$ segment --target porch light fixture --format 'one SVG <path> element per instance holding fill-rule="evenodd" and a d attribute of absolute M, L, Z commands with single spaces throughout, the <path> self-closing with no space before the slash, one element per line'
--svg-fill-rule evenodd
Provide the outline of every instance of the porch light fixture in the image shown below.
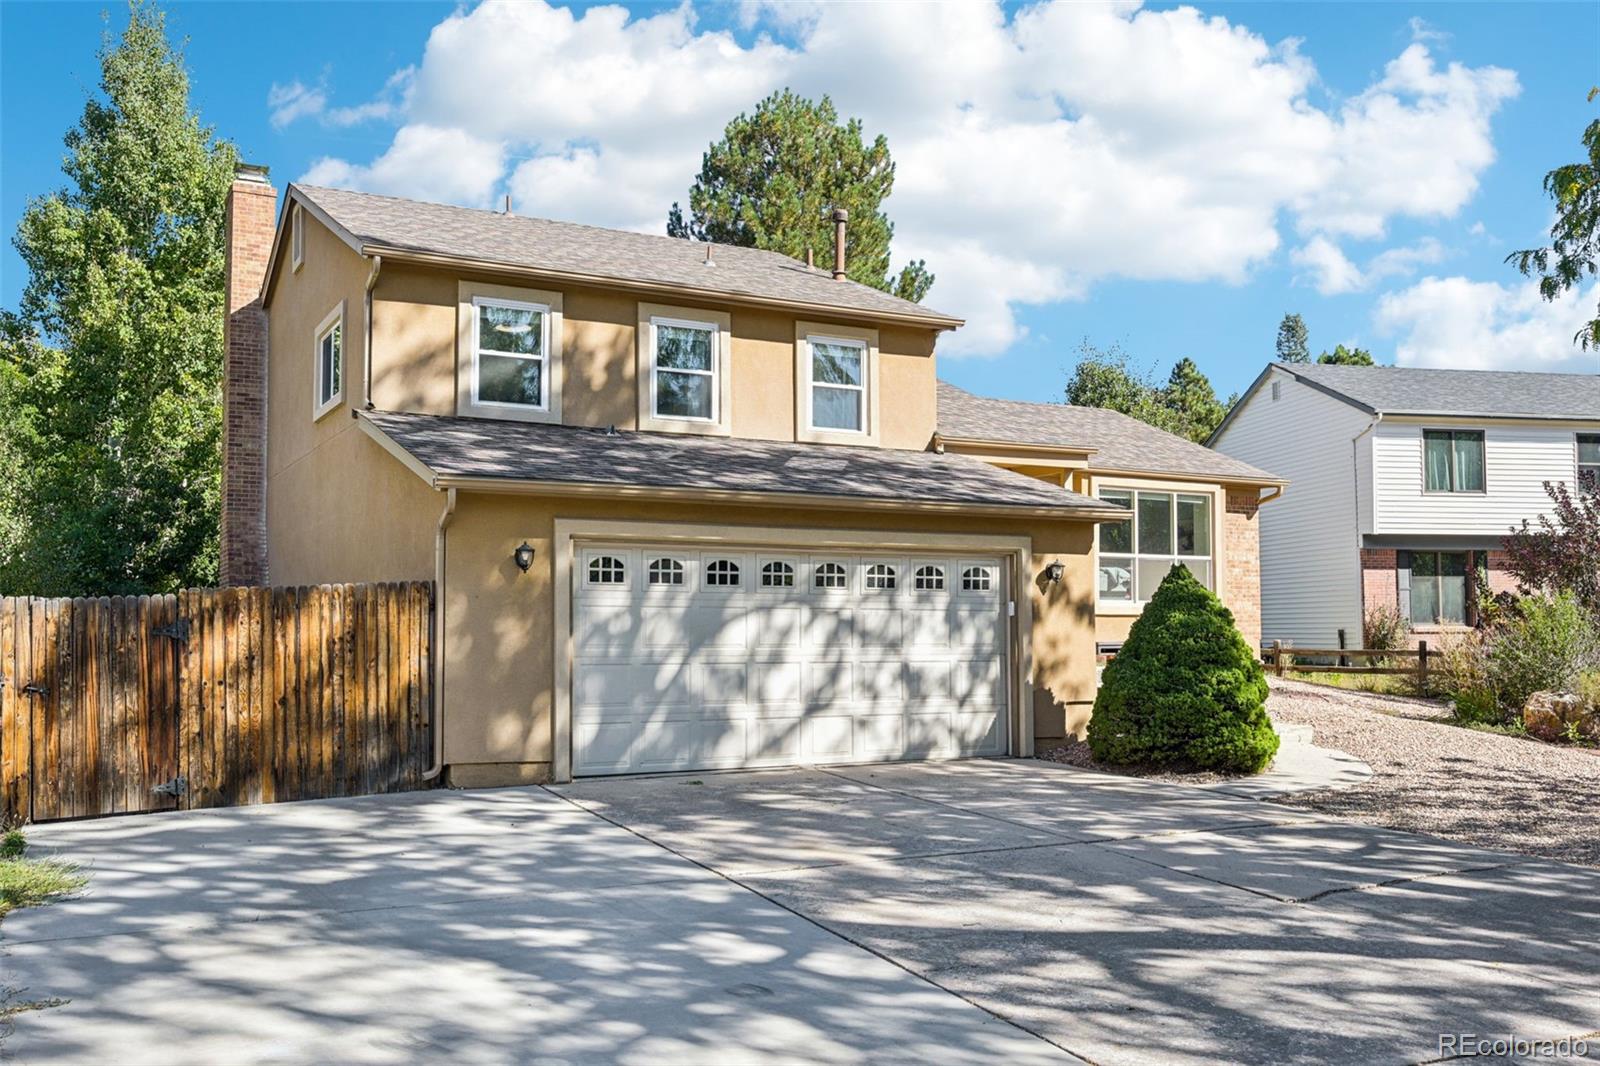
<path fill-rule="evenodd" d="M 1064 564 L 1059 561 L 1054 561 L 1047 565 L 1044 571 L 1044 576 L 1047 582 L 1051 584 L 1060 584 L 1064 571 Z"/>
<path fill-rule="evenodd" d="M 535 549 L 525 540 L 513 551 L 513 561 L 520 571 L 526 573 L 530 568 L 535 558 Z"/>

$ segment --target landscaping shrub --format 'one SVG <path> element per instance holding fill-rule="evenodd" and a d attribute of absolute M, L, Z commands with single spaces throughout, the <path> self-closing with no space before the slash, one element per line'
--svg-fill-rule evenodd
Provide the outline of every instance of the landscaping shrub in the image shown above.
<path fill-rule="evenodd" d="M 0 838 L 0 859 L 6 859 L 21 858 L 26 850 L 26 842 L 24 834 L 18 829 L 9 829 Z"/>
<path fill-rule="evenodd" d="M 1514 715 L 1533 693 L 1541 691 L 1572 691 L 1583 673 L 1600 664 L 1600 637 L 1594 622 L 1571 594 L 1563 593 L 1551 599 L 1533 596 L 1522 599 L 1513 615 L 1501 622 L 1490 635 L 1488 669 L 1490 681 L 1502 709 Z"/>
<path fill-rule="evenodd" d="M 1397 606 L 1380 605 L 1368 612 L 1363 621 L 1363 648 L 1376 651 L 1389 651 L 1407 647 L 1410 630 L 1410 622 Z M 1374 660 L 1372 665 L 1376 665 L 1383 660 Z"/>
<path fill-rule="evenodd" d="M 1268 688 L 1260 662 L 1235 626 L 1231 612 L 1182 565 L 1175 565 L 1132 627 L 1126 642 L 1105 669 L 1087 733 L 1094 759 L 1113 764 L 1187 764 L 1198 768 L 1254 773 L 1264 768 L 1278 749 L 1279 742 L 1264 709 Z"/>

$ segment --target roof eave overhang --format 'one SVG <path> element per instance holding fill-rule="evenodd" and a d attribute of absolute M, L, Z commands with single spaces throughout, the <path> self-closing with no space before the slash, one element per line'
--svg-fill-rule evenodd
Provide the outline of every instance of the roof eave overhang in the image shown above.
<path fill-rule="evenodd" d="M 624 485 L 609 483 L 556 481 L 502 477 L 467 476 L 437 472 L 406 449 L 361 412 L 355 412 L 361 429 L 433 489 L 508 495 L 527 495 L 634 500 L 638 499 L 720 503 L 730 505 L 777 506 L 817 510 L 892 511 L 1094 522 L 1127 520 L 1131 513 L 1126 508 L 1073 505 L 1013 505 L 927 500 L 895 500 L 843 495 Z"/>
<path fill-rule="evenodd" d="M 1287 479 L 1263 475 L 1259 476 L 1216 472 L 1191 472 L 1165 471 L 1157 469 L 1133 469 L 1102 467 L 1090 465 L 1089 472 L 1092 476 L 1105 476 L 1139 478 L 1157 478 L 1217 484 L 1244 485 L 1263 487 L 1283 487 L 1289 484 Z"/>
<path fill-rule="evenodd" d="M 277 221 L 274 238 L 260 294 L 263 309 L 269 306 L 275 285 L 278 264 L 287 241 L 289 221 L 292 217 L 292 205 L 297 203 L 332 232 L 337 237 L 359 255 L 368 256 L 359 238 L 337 222 L 325 211 L 302 193 L 298 187 L 291 182 L 285 193 L 283 209 Z"/>
<path fill-rule="evenodd" d="M 1042 458 L 1071 459 L 1085 459 L 1098 453 L 1098 449 L 1090 446 L 1056 445 L 1016 442 L 990 438 L 958 436 L 942 432 L 936 432 L 936 439 L 948 449 L 965 452 L 969 450 L 980 454 L 998 453 L 1024 455 L 1037 455 Z"/>

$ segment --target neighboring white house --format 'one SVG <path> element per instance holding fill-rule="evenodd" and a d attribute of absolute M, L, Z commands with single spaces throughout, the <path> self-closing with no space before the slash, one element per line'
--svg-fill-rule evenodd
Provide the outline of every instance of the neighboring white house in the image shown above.
<path fill-rule="evenodd" d="M 1503 568 L 1502 538 L 1511 528 L 1548 510 L 1547 480 L 1574 487 L 1580 477 L 1600 479 L 1600 376 L 1588 375 L 1270 363 L 1207 443 L 1230 457 L 1271 469 L 1291 481 L 1286 498 L 1260 513 L 1262 638 L 1311 647 L 1337 647 L 1341 632 L 1351 648 L 1361 645 L 1364 617 L 1380 605 L 1396 606 L 1410 621 L 1418 639 L 1466 627 L 1475 620 L 1476 588 L 1485 581 L 1496 592 L 1513 584 Z"/>

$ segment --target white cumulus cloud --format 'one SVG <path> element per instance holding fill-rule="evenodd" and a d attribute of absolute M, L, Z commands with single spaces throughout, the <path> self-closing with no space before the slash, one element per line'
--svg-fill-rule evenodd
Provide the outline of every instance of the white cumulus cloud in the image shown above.
<path fill-rule="evenodd" d="M 1395 351 L 1397 364 L 1411 366 L 1593 373 L 1600 369 L 1600 352 L 1583 352 L 1572 343 L 1575 333 L 1595 314 L 1600 284 L 1593 284 L 1580 293 L 1570 292 L 1555 301 L 1543 300 L 1534 281 L 1506 285 L 1454 277 L 1427 277 L 1409 287 L 1380 297 L 1374 319 L 1382 332 L 1398 336 Z"/>
<path fill-rule="evenodd" d="M 420 64 L 383 98 L 400 126 L 392 146 L 371 162 L 323 159 L 312 170 L 318 180 L 480 205 L 509 190 L 520 212 L 661 232 L 669 204 L 684 199 L 704 151 L 730 118 L 779 88 L 832 96 L 842 115 L 861 117 L 868 135 L 886 134 L 897 163 L 896 188 L 885 208 L 896 223 L 895 264 L 925 256 L 938 278 L 927 303 L 970 320 L 940 351 L 996 355 L 1018 339 L 1020 306 L 1084 297 L 1105 278 L 1240 283 L 1281 251 L 1285 224 L 1297 232 L 1297 264 L 1327 285 L 1362 287 L 1415 268 L 1398 260 L 1356 267 L 1334 242 L 1382 237 L 1393 219 L 1450 217 L 1471 198 L 1494 153 L 1489 120 L 1518 87 L 1509 70 L 1437 63 L 1424 40 L 1408 45 L 1367 89 L 1330 107 L 1314 101 L 1318 72 L 1299 41 L 1272 42 L 1242 26 L 1188 7 L 1156 12 L 1132 3 L 1043 2 L 1010 14 L 998 4 L 742 4 L 737 13 L 757 34 L 746 45 L 726 31 L 702 29 L 690 3 L 640 16 L 621 6 L 599 6 L 581 12 L 534 0 L 459 9 L 433 28 Z"/>

